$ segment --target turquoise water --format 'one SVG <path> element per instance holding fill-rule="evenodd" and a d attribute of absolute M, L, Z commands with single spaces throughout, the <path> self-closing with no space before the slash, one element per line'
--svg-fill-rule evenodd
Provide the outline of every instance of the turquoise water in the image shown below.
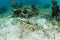
<path fill-rule="evenodd" d="M 13 9 L 10 4 L 12 2 L 18 2 L 18 5 L 22 4 L 26 6 L 27 4 L 27 6 L 30 5 L 34 4 L 36 7 L 41 7 L 45 5 L 46 4 L 51 4 L 51 0 L 0 0 L 0 10 L 2 7 L 6 7 L 3 9 L 7 10 L 13 10 Z M 4 13 L 5 14 L 4 12 L 6 11 L 2 10 L 1 9 L 0 14 Z M 5 8 L 6 8 L 7 9 L 5 9 Z M 1 11 L 2 11 L 2 12 L 1 13 Z"/>
<path fill-rule="evenodd" d="M 23 3 L 25 5 L 29 5 L 33 4 L 43 6 L 41 5 L 47 4 L 51 4 L 51 0 L 0 0 L 0 7 L 4 6 L 9 7 L 10 7 L 10 3 L 13 1 L 20 3 L 19 4 Z M 60 3 L 60 1 L 58 0 L 57 0 L 58 2 L 59 5 Z"/>
<path fill-rule="evenodd" d="M 0 0 L 0 7 L 4 6 L 9 7 L 10 7 L 10 3 L 13 1 L 20 3 L 19 4 L 23 3 L 25 5 L 29 5 L 33 4 L 42 6 L 42 5 L 46 4 L 50 4 L 52 2 L 49 0 Z"/>

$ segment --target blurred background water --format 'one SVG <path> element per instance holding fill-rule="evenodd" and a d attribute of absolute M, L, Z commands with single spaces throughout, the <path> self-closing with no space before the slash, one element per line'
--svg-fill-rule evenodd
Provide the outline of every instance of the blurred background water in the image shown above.
<path fill-rule="evenodd" d="M 10 3 L 13 1 L 20 3 L 19 4 L 23 3 L 25 5 L 29 5 L 33 4 L 41 6 L 47 4 L 51 4 L 51 0 L 0 0 L 0 7 L 5 6 L 8 8 L 10 7 Z"/>
<path fill-rule="evenodd" d="M 47 4 L 51 4 L 51 0 L 0 0 L 0 7 L 5 6 L 9 8 L 10 7 L 10 3 L 13 1 L 20 3 L 19 4 L 23 3 L 25 5 L 29 5 L 33 4 L 41 6 Z M 60 3 L 60 1 L 58 0 L 57 0 L 58 2 L 59 5 Z"/>

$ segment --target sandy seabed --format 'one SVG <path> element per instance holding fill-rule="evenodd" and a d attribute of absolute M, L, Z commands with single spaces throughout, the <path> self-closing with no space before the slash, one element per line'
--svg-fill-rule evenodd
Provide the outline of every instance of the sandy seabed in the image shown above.
<path fill-rule="evenodd" d="M 0 18 L 0 40 L 60 40 L 60 35 L 58 23 L 56 20 L 52 21 L 54 20 L 50 21 L 48 19 L 41 17 L 43 18 L 39 18 L 39 16 L 33 17 L 29 19 L 21 18 L 19 17 L 13 18 L 9 16 L 7 16 L 3 18 Z M 44 13 L 45 13 L 45 12 L 44 11 Z M 28 23 L 29 22 L 31 23 Z"/>

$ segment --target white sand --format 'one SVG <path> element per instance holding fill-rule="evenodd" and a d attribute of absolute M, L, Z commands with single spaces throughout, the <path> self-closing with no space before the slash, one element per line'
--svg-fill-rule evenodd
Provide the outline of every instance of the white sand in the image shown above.
<path fill-rule="evenodd" d="M 24 30 L 26 31 L 22 31 L 21 26 L 24 26 L 19 24 L 22 22 L 20 22 L 21 20 L 26 21 L 28 19 L 15 18 L 10 18 L 6 17 L 2 19 L 0 19 L 0 28 L 1 26 L 0 31 L 0 40 L 60 40 L 60 35 L 59 37 L 60 33 L 57 32 L 57 30 L 55 30 L 55 27 L 56 26 L 57 29 L 57 26 L 55 25 L 54 27 L 52 24 L 47 21 L 47 19 L 43 18 L 35 20 L 35 24 L 36 22 L 39 26 L 40 27 L 41 25 L 42 28 L 34 31 L 33 33 L 31 30 L 23 28 L 23 30 Z M 18 21 L 17 22 L 17 20 L 18 20 Z M 27 24 L 26 23 L 26 25 L 27 25 Z"/>

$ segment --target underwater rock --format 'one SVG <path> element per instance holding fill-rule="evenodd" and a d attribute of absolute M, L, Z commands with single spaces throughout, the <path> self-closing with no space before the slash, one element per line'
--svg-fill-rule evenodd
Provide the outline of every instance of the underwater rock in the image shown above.
<path fill-rule="evenodd" d="M 5 7 L 1 7 L 0 9 L 0 13 L 3 13 L 7 11 L 7 8 Z"/>
<path fill-rule="evenodd" d="M 19 8 L 13 11 L 13 14 L 16 16 L 24 17 L 25 18 L 29 18 L 33 16 L 33 15 L 37 15 L 39 12 L 40 11 L 36 8 L 35 7 L 33 4 L 32 7 L 27 7 L 29 6 L 25 7 L 21 4 Z"/>
<path fill-rule="evenodd" d="M 58 2 L 53 0 L 52 3 L 53 4 L 52 9 L 52 18 L 56 18 L 57 19 L 59 15 L 58 16 L 59 12 L 59 5 L 56 3 Z"/>
<path fill-rule="evenodd" d="M 11 8 L 12 6 L 15 10 L 16 9 L 19 7 L 17 2 L 11 2 L 10 6 L 11 4 Z"/>
<path fill-rule="evenodd" d="M 32 16 L 32 12 L 28 10 L 30 10 L 31 9 L 26 9 L 23 11 L 24 15 L 27 14 L 28 18 Z"/>
<path fill-rule="evenodd" d="M 57 0 L 52 0 L 52 4 L 56 4 L 57 2 Z"/>
<path fill-rule="evenodd" d="M 22 11 L 18 9 L 19 10 L 14 10 L 13 13 L 15 16 L 19 17 L 21 12 L 22 12 Z"/>

